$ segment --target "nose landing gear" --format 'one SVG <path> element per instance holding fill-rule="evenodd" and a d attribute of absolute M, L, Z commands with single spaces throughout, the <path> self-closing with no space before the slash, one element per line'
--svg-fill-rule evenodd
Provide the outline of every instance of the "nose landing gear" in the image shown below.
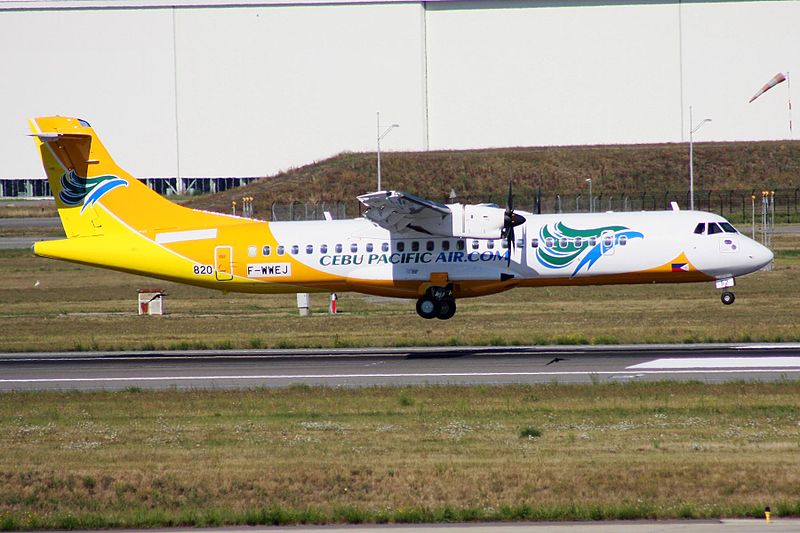
<path fill-rule="evenodd" d="M 419 316 L 425 319 L 430 319 L 437 318 L 443 320 L 451 318 L 456 313 L 456 303 L 453 294 L 453 288 L 451 283 L 444 287 L 436 286 L 428 288 L 424 295 L 416 301 L 416 309 Z"/>
<path fill-rule="evenodd" d="M 728 305 L 730 305 L 734 303 L 735 299 L 734 293 L 728 291 L 724 291 L 721 296 L 721 300 L 723 304 Z"/>
<path fill-rule="evenodd" d="M 721 295 L 721 300 L 724 305 L 730 305 L 734 303 L 735 297 L 733 293 L 729 289 L 736 285 L 733 277 L 718 279 L 715 281 L 716 288 L 724 290 Z"/>

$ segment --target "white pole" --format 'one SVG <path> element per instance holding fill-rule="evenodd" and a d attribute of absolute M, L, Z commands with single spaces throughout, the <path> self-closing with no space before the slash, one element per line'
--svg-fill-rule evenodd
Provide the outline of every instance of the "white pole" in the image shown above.
<path fill-rule="evenodd" d="M 380 122 L 380 112 L 377 112 L 377 191 L 381 191 L 381 164 L 380 143 L 381 139 Z"/>
<path fill-rule="evenodd" d="M 694 197 L 693 174 L 693 129 L 692 106 L 689 106 L 690 129 L 689 136 L 689 166 L 690 188 L 690 210 L 694 211 Z"/>

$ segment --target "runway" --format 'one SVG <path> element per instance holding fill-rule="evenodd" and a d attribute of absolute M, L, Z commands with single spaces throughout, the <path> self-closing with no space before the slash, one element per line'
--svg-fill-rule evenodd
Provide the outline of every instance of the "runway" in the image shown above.
<path fill-rule="evenodd" d="M 112 352 L 0 354 L 0 391 L 23 390 L 117 390 L 132 387 L 150 389 L 286 387 L 295 384 L 338 387 L 425 384 L 484 384 L 585 383 L 672 380 L 694 380 L 711 383 L 735 381 L 771 381 L 800 379 L 800 344 L 745 344 L 741 345 L 694 345 L 542 347 L 456 347 L 323 350 L 264 350 L 153 352 Z"/>

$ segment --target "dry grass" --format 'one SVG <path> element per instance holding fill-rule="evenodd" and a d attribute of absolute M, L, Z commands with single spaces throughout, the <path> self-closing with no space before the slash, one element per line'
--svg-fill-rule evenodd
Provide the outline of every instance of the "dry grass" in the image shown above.
<path fill-rule="evenodd" d="M 435 345 L 544 344 L 800 340 L 800 306 L 796 305 L 800 279 L 800 257 L 797 253 L 800 235 L 775 236 L 778 257 L 774 271 L 758 273 L 738 280 L 736 305 L 723 307 L 712 284 L 665 285 L 519 289 L 490 297 L 459 301 L 459 313 L 450 321 L 423 321 L 417 317 L 411 301 L 376 298 L 354 294 L 339 295 L 340 316 L 327 315 L 327 295 L 312 295 L 313 314 L 309 319 L 297 316 L 295 295 L 261 296 L 226 294 L 35 257 L 26 251 L 0 251 L 0 270 L 5 278 L 0 293 L 0 351 L 115 349 L 236 348 Z M 166 317 L 136 317 L 136 288 L 165 287 L 168 292 Z"/>
<path fill-rule="evenodd" d="M 800 382 L 769 384 L 654 383 L 569 386 L 564 385 L 339 389 L 303 387 L 270 390 L 177 392 L 11 393 L 0 395 L 0 517 L 17 526 L 57 527 L 67 516 L 84 517 L 82 524 L 129 526 L 257 521 L 255 510 L 276 509 L 305 521 L 415 521 L 416 517 L 445 520 L 458 519 L 548 517 L 552 518 L 651 517 L 749 515 L 770 504 L 778 514 L 800 513 L 797 489 L 800 477 Z M 521 430 L 533 427 L 542 433 L 540 437 L 520 437 Z"/>
<path fill-rule="evenodd" d="M 599 146 L 534 147 L 411 153 L 389 152 L 382 155 L 383 187 L 409 192 L 440 201 L 446 201 L 452 188 L 462 201 L 475 202 L 493 201 L 504 205 L 509 178 L 515 180 L 516 206 L 531 206 L 537 189 L 547 196 L 586 193 L 586 177 L 593 180 L 594 194 L 619 197 L 623 193 L 635 196 L 644 192 L 661 194 L 665 191 L 682 191 L 672 199 L 684 199 L 687 189 L 687 145 L 683 143 L 672 144 Z M 229 212 L 232 200 L 239 201 L 242 196 L 253 196 L 256 213 L 265 217 L 272 202 L 345 202 L 357 209 L 356 196 L 375 187 L 375 153 L 345 153 L 330 159 L 288 171 L 244 187 L 191 200 L 190 206 Z M 745 191 L 749 202 L 750 191 L 783 189 L 793 202 L 800 172 L 800 141 L 781 141 L 775 142 L 695 143 L 696 185 L 699 205 L 705 206 L 704 194 L 708 191 Z"/>

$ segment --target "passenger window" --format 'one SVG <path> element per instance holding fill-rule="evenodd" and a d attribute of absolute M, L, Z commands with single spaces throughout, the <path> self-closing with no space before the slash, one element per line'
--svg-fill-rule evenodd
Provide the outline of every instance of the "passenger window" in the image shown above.
<path fill-rule="evenodd" d="M 559 244 L 560 247 L 564 249 L 568 247 L 569 242 L 567 238 L 561 238 Z"/>
<path fill-rule="evenodd" d="M 357 243 L 353 243 L 350 245 L 350 249 L 351 253 L 355 253 L 358 251 L 358 247 Z"/>
<path fill-rule="evenodd" d="M 320 247 L 320 253 L 325 254 L 329 253 L 328 252 L 328 247 L 326 244 L 322 244 Z"/>
<path fill-rule="evenodd" d="M 554 239 L 552 237 L 548 237 L 545 241 L 545 246 L 548 248 L 553 248 L 555 243 Z"/>
<path fill-rule="evenodd" d="M 522 248 L 524 245 L 524 239 L 521 238 L 516 240 L 516 245 L 518 248 Z"/>
<path fill-rule="evenodd" d="M 708 223 L 708 233 L 709 235 L 713 234 L 722 233 L 722 229 L 715 223 Z"/>
<path fill-rule="evenodd" d="M 342 253 L 343 248 L 342 245 L 343 244 L 336 244 L 335 247 L 335 253 Z"/>
<path fill-rule="evenodd" d="M 444 251 L 449 251 L 450 247 L 450 241 L 444 240 L 441 244 L 441 249 Z"/>
<path fill-rule="evenodd" d="M 397 252 L 403 252 L 405 248 L 405 246 L 404 242 L 397 242 L 396 246 Z"/>
<path fill-rule="evenodd" d="M 590 237 L 589 240 L 589 246 L 593 247 L 596 246 L 597 242 L 597 241 L 596 237 Z"/>
<path fill-rule="evenodd" d="M 457 240 L 456 243 L 456 249 L 460 251 L 463 251 L 465 248 L 465 241 L 463 240 Z"/>
<path fill-rule="evenodd" d="M 433 251 L 434 249 L 434 242 L 432 241 L 427 241 L 426 244 L 426 250 L 429 251 Z"/>
<path fill-rule="evenodd" d="M 297 245 L 292 245 L 291 250 L 291 254 L 293 255 L 297 255 L 299 252 L 299 246 Z"/>
<path fill-rule="evenodd" d="M 623 235 L 621 236 L 620 236 L 618 241 L 621 246 L 625 246 L 627 243 L 627 236 Z"/>
<path fill-rule="evenodd" d="M 531 241 L 531 247 L 534 248 L 538 248 L 539 244 L 538 238 L 533 238 Z"/>
<path fill-rule="evenodd" d="M 389 245 L 386 241 L 381 244 L 381 248 L 382 252 L 388 252 L 389 250 Z"/>
<path fill-rule="evenodd" d="M 697 234 L 701 235 L 705 233 L 705 223 L 700 222 L 702 223 L 698 223 L 694 230 L 694 233 Z"/>
<path fill-rule="evenodd" d="M 306 248 L 306 254 L 313 254 L 313 245 L 307 245 Z"/>
<path fill-rule="evenodd" d="M 730 233 L 738 233 L 738 232 L 730 223 L 726 222 L 719 223 L 725 232 Z"/>
<path fill-rule="evenodd" d="M 262 255 L 265 256 L 269 256 L 271 252 L 271 247 L 268 245 L 266 245 L 262 247 Z"/>
<path fill-rule="evenodd" d="M 373 244 L 371 243 L 367 243 L 366 246 L 366 252 L 370 253 L 373 252 Z"/>
<path fill-rule="evenodd" d="M 248 256 L 251 257 L 255 257 L 257 254 L 257 249 L 255 245 L 250 245 L 252 246 L 248 246 Z"/>
<path fill-rule="evenodd" d="M 473 240 L 472 243 L 472 249 L 474 250 L 478 250 L 479 248 L 479 241 L 477 240 Z"/>
<path fill-rule="evenodd" d="M 282 256 L 285 252 L 284 246 L 280 245 L 277 248 L 277 254 Z"/>
<path fill-rule="evenodd" d="M 507 239 L 503 239 L 499 242 L 501 242 L 501 246 L 503 249 L 507 249 L 508 247 L 508 243 Z"/>
<path fill-rule="evenodd" d="M 415 252 L 419 251 L 419 242 L 417 241 L 412 241 L 411 245 L 411 249 L 414 253 Z"/>
<path fill-rule="evenodd" d="M 603 245 L 607 248 L 611 247 L 613 244 L 613 237 L 609 235 L 603 237 Z"/>
<path fill-rule="evenodd" d="M 581 236 L 575 238 L 575 243 L 574 241 L 575 247 L 581 248 L 583 244 L 583 240 Z"/>
<path fill-rule="evenodd" d="M 488 241 L 487 242 L 487 248 L 489 249 L 493 249 L 494 247 L 494 240 L 490 240 Z"/>

